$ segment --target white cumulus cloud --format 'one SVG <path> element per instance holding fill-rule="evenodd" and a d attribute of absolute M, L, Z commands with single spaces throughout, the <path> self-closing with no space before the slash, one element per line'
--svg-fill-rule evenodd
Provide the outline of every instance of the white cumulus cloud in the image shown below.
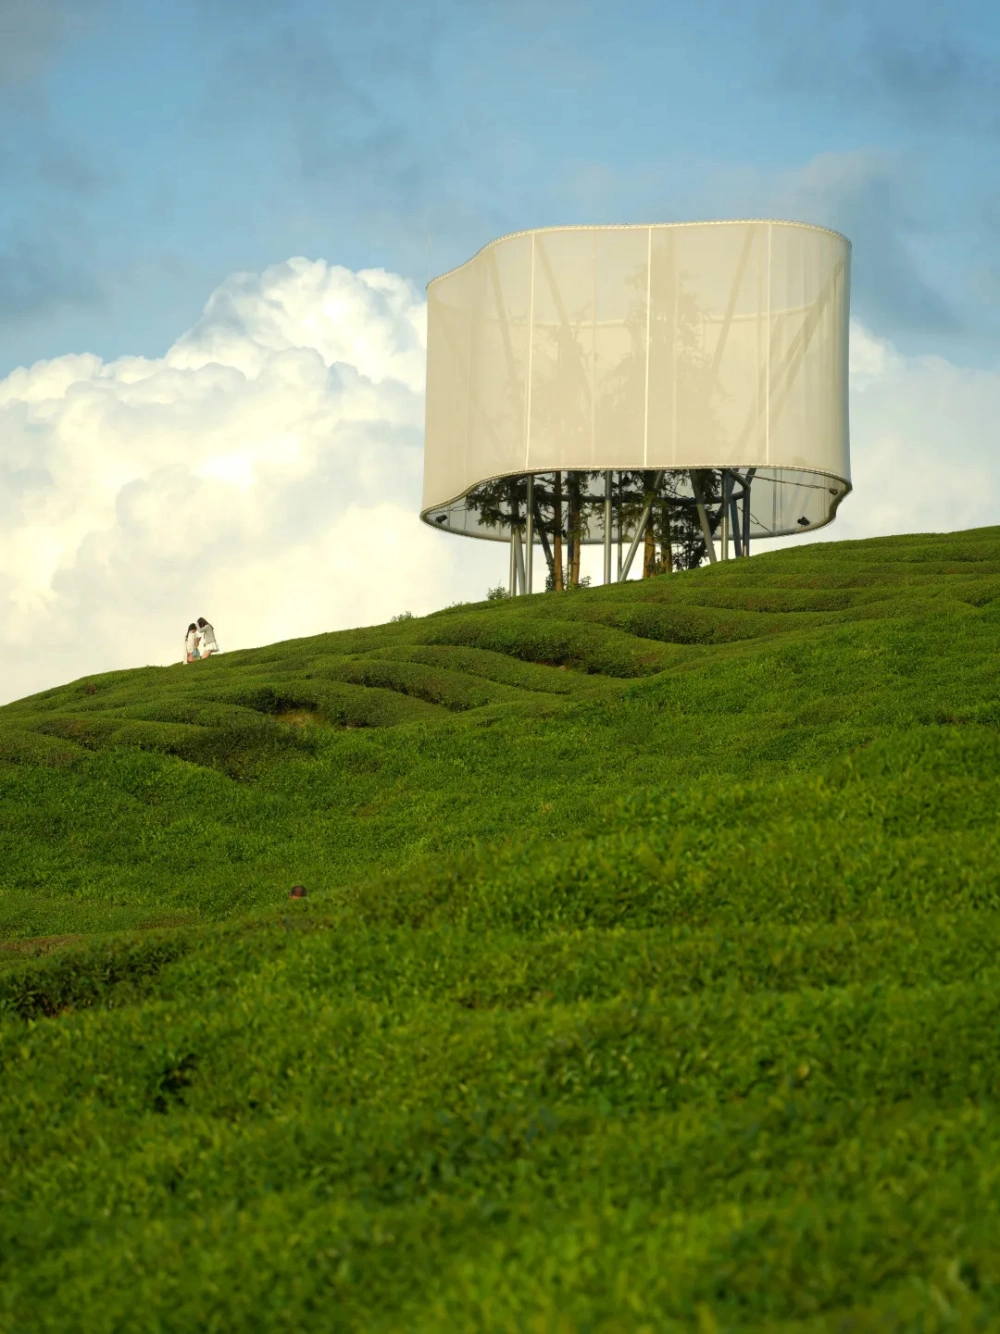
<path fill-rule="evenodd" d="M 812 538 L 787 540 L 774 545 L 790 545 L 802 540 L 832 541 L 919 531 L 946 531 L 1000 524 L 1000 369 L 960 367 L 940 356 L 906 356 L 855 321 L 851 331 L 851 448 L 853 493 L 842 503 L 837 520 Z"/>
<path fill-rule="evenodd" d="M 93 671 L 179 659 L 186 624 L 200 614 L 213 620 L 224 650 L 385 619 L 401 610 L 426 611 L 459 598 L 480 597 L 505 566 L 503 549 L 466 542 L 427 530 L 418 520 L 422 451 L 425 305 L 407 280 L 381 271 L 353 272 L 297 258 L 257 274 L 234 274 L 212 295 L 199 322 L 160 359 L 66 356 L 17 370 L 0 383 L 0 698 L 11 699 Z"/>

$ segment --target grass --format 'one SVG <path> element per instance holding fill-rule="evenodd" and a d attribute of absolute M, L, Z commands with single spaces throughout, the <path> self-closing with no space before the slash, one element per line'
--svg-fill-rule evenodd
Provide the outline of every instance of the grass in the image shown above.
<path fill-rule="evenodd" d="M 0 1330 L 7 1331 L 601 1331 L 967 1331 L 1000 1328 L 1000 834 L 1000 529 L 801 548 L 624 586 L 453 608 L 430 616 L 181 665 L 96 676 L 0 709 Z"/>

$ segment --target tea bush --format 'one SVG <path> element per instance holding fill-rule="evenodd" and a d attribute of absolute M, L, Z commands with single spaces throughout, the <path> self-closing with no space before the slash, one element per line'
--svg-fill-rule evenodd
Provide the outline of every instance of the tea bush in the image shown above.
<path fill-rule="evenodd" d="M 642 582 L 458 607 L 433 615 L 170 667 L 95 676 L 0 709 L 0 1329 L 7 1331 L 553 1331 L 975 1331 L 1000 1325 L 1000 835 L 1000 530 L 811 546 Z"/>

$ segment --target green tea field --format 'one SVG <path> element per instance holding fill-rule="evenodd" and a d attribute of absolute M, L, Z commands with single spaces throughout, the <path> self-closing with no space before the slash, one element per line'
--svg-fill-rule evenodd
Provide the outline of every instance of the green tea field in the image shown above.
<path fill-rule="evenodd" d="M 4 1334 L 175 1334 L 274 1331 L 521 1334 L 945 1332 L 1000 1330 L 1000 529 L 806 546 L 623 585 L 477 604 L 211 659 L 86 678 L 0 709 L 0 1326 Z"/>

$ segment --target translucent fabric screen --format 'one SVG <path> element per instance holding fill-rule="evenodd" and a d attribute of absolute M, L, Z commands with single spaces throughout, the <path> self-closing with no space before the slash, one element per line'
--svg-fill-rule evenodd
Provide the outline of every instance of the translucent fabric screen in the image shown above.
<path fill-rule="evenodd" d="M 428 292 L 428 366 L 423 514 L 460 528 L 461 497 L 490 478 L 558 470 L 755 468 L 768 493 L 757 529 L 764 534 L 797 530 L 825 522 L 850 484 L 847 397 L 847 337 L 850 251 L 846 238 L 820 228 L 783 222 L 735 222 L 632 227 L 562 228 L 523 233 L 490 244 L 464 266 L 430 284 Z"/>

